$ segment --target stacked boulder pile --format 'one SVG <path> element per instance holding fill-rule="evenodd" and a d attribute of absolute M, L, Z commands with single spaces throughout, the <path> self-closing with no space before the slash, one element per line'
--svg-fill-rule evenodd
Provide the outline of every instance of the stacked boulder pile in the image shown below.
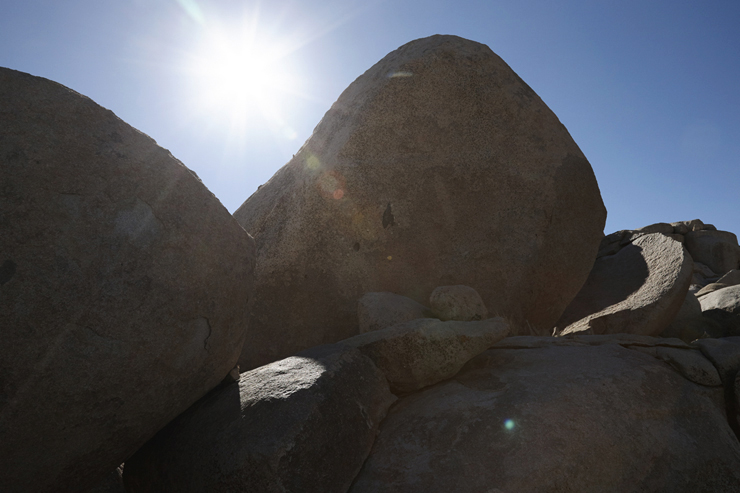
<path fill-rule="evenodd" d="M 740 492 L 740 252 L 736 236 L 695 219 L 603 235 L 606 214 L 592 168 L 564 127 L 536 94 L 487 46 L 453 36 L 434 36 L 408 43 L 378 62 L 344 91 L 297 154 L 231 216 L 192 172 L 149 139 L 88 99 L 56 83 L 0 68 L 0 313 L 2 321 L 0 371 L 0 492 L 159 492 L 606 491 Z"/>

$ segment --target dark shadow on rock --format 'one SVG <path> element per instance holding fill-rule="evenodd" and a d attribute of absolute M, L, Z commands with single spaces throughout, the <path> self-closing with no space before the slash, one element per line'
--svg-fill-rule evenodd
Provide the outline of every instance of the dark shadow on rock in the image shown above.
<path fill-rule="evenodd" d="M 563 328 L 591 314 L 599 312 L 604 309 L 625 300 L 642 286 L 648 278 L 649 272 L 648 267 L 642 254 L 642 248 L 636 245 L 631 244 L 624 247 L 615 254 L 597 259 L 585 284 L 558 321 L 557 327 Z"/>

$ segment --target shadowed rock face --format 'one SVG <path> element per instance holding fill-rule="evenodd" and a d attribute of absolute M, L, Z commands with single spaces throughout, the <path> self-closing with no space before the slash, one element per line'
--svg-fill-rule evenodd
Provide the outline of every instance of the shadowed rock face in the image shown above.
<path fill-rule="evenodd" d="M 740 492 L 740 445 L 725 419 L 722 387 L 698 385 L 680 375 L 667 364 L 638 351 L 621 347 L 616 338 L 603 345 L 587 336 L 576 340 L 541 338 L 542 346 L 522 344 L 523 349 L 491 349 L 469 362 L 455 378 L 402 399 L 388 413 L 372 451 L 350 491 L 354 493 L 479 491 L 534 492 L 687 492 Z M 673 349 L 693 358 L 703 358 L 696 349 Z"/>
<path fill-rule="evenodd" d="M 192 172 L 153 141 L 89 99 L 52 81 L 0 68 L 0 325 L 0 492 L 76 491 L 86 488 L 117 466 L 163 426 L 212 388 L 234 367 L 243 343 L 254 262 L 254 242 Z"/>
<path fill-rule="evenodd" d="M 124 471 L 124 481 L 129 492 L 171 492 L 175 493 L 228 492 L 239 491 L 273 493 L 314 491 L 329 492 L 346 492 L 370 450 L 380 423 L 395 398 L 390 392 L 384 375 L 369 358 L 353 348 L 335 345 L 324 345 L 243 374 L 240 382 L 212 392 L 171 423 L 127 461 Z"/>
<path fill-rule="evenodd" d="M 389 291 L 425 304 L 436 286 L 464 284 L 476 288 L 491 315 L 506 315 L 516 326 L 548 331 L 585 281 L 602 235 L 605 211 L 591 167 L 562 124 L 533 91 L 487 46 L 453 36 L 435 36 L 410 42 L 382 59 L 346 89 L 295 157 L 253 195 L 233 215 L 255 237 L 258 246 L 257 289 L 249 327 L 251 341 L 239 363 L 247 369 L 316 344 L 340 340 L 358 333 L 356 309 L 358 299 L 367 292 Z"/>

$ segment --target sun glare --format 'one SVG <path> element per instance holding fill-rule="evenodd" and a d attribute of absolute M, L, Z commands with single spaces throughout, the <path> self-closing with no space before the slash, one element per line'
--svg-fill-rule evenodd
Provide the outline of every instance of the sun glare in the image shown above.
<path fill-rule="evenodd" d="M 267 37 L 258 32 L 252 23 L 235 27 L 215 26 L 204 27 L 195 52 L 189 58 L 187 69 L 195 105 L 200 113 L 227 120 L 231 126 L 250 127 L 267 125 L 290 139 L 295 138 L 295 132 L 283 121 L 283 104 L 286 96 L 298 93 L 297 78 L 290 73 L 286 57 L 290 53 L 285 44 Z"/>

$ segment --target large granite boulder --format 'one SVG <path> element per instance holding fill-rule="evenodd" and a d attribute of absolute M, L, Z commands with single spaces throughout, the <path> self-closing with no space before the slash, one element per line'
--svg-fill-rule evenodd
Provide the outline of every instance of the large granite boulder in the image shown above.
<path fill-rule="evenodd" d="M 425 303 L 436 286 L 462 284 L 476 287 L 490 313 L 508 317 L 518 330 L 549 331 L 588 276 L 601 237 L 606 213 L 591 166 L 560 121 L 533 91 L 487 46 L 453 36 L 438 36 L 413 41 L 384 57 L 344 91 L 294 158 L 246 200 L 233 216 L 256 238 L 258 253 L 255 300 L 249 326 L 250 340 L 239 363 L 247 369 L 317 344 L 336 341 L 358 334 L 356 303 L 365 292 L 389 291 Z"/>
<path fill-rule="evenodd" d="M 122 462 L 157 431 L 220 382 L 236 364 L 244 340 L 254 261 L 254 242 L 196 176 L 152 140 L 89 99 L 55 82 L 7 69 L 0 69 L 0 314 L 0 492 L 78 491 L 92 486 Z"/>
<path fill-rule="evenodd" d="M 389 392 L 388 384 L 382 372 L 355 348 L 337 345 L 324 345 L 242 374 L 239 382 L 212 392 L 171 423 L 126 462 L 123 481 L 128 492 L 187 493 L 244 491 L 265 493 L 306 492 L 345 492 L 360 469 L 374 442 L 381 421 L 396 398 Z"/>
<path fill-rule="evenodd" d="M 726 419 L 722 387 L 716 386 L 717 377 L 707 379 L 712 386 L 695 384 L 661 360 L 630 348 L 631 343 L 646 348 L 651 342 L 604 337 L 600 340 L 556 338 L 536 343 L 501 341 L 524 349 L 493 348 L 469 362 L 455 378 L 401 399 L 388 413 L 372 451 L 350 491 L 354 493 L 475 491 L 480 492 L 687 492 L 740 492 L 740 445 Z M 701 352 L 679 345 L 667 355 L 661 339 L 654 339 L 653 347 L 663 359 L 680 360 L 683 368 L 695 366 L 712 372 L 706 361 L 698 365 L 691 360 L 702 359 Z M 709 373 L 703 372 L 699 379 L 706 379 Z"/>
<path fill-rule="evenodd" d="M 692 260 L 680 243 L 660 233 L 653 233 L 639 236 L 613 254 L 603 256 L 597 259 L 585 284 L 557 323 L 554 333 L 558 335 L 577 333 L 599 334 L 628 333 L 652 336 L 662 333 L 675 317 L 685 300 L 692 274 Z"/>

